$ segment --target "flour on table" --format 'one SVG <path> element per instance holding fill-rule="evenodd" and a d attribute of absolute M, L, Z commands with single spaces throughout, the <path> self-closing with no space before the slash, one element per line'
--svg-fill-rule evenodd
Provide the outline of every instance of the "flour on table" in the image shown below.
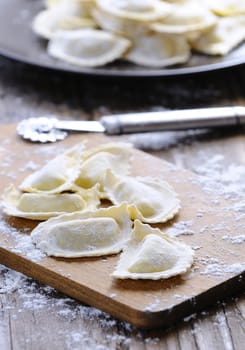
<path fill-rule="evenodd" d="M 91 332 L 83 328 L 82 332 L 74 331 L 70 331 L 69 326 L 66 333 L 63 329 L 61 335 L 69 348 L 76 349 L 81 349 L 81 344 L 91 345 L 87 348 L 99 349 L 101 347 L 106 346 L 107 342 L 114 342 L 123 345 L 130 345 L 130 338 L 123 334 L 117 334 L 118 325 L 116 320 L 108 314 L 90 306 L 86 306 L 78 302 L 71 298 L 65 296 L 51 287 L 43 285 L 22 274 L 12 270 L 0 264 L 0 293 L 5 294 L 17 293 L 21 304 L 18 310 L 16 309 L 15 298 L 9 298 L 9 302 L 4 309 L 6 313 L 11 311 L 11 318 L 16 320 L 20 317 L 22 313 L 26 313 L 28 310 L 33 312 L 40 313 L 44 312 L 70 322 L 79 318 L 93 325 L 97 324 L 103 333 L 103 339 L 100 344 L 96 344 L 96 339 L 91 338 Z M 130 333 L 132 326 L 124 321 L 122 324 L 126 333 Z M 106 345 L 102 344 L 103 340 Z M 16 310 L 14 314 L 13 310 Z M 107 332 L 106 336 L 104 332 Z"/>
<path fill-rule="evenodd" d="M 32 243 L 30 235 L 26 232 L 25 234 L 25 229 L 23 229 L 21 233 L 16 229 L 6 222 L 4 218 L 0 218 L 0 231 L 5 233 L 6 237 L 6 239 L 8 238 L 13 239 L 15 243 L 13 248 L 12 246 L 12 251 L 18 254 L 22 254 L 32 261 L 36 262 L 41 260 L 45 255 L 38 249 L 36 249 L 33 243 Z"/>
<path fill-rule="evenodd" d="M 29 161 L 29 162 L 25 164 L 22 168 L 18 169 L 21 171 L 33 171 L 37 170 L 40 166 L 34 162 L 33 161 Z"/>
<path fill-rule="evenodd" d="M 107 314 L 92 307 L 85 306 L 70 298 L 65 297 L 53 288 L 41 285 L 19 273 L 0 265 L 0 293 L 8 294 L 13 293 L 17 293 L 22 301 L 22 308 L 19 309 L 19 314 L 29 310 L 33 312 L 44 310 L 53 314 L 57 317 L 65 318 L 71 321 L 78 317 L 83 319 L 92 323 L 100 323 L 103 329 L 113 330 L 117 325 L 117 321 Z M 218 206 L 221 196 L 232 200 L 232 206 L 224 208 L 228 212 L 232 210 L 235 215 L 235 221 L 243 221 L 245 216 L 244 212 L 245 206 L 244 198 L 245 186 L 245 166 L 241 164 L 231 164 L 227 166 L 223 155 L 206 153 L 201 151 L 196 154 L 195 161 L 190 166 L 191 170 L 202 176 L 198 182 L 202 187 L 204 192 L 216 194 L 216 202 Z M 168 133 L 165 140 L 164 137 L 165 133 L 153 133 L 151 139 L 146 135 L 133 135 L 130 141 L 138 141 L 133 143 L 149 149 L 148 145 L 152 142 L 151 149 L 158 150 L 164 147 L 176 147 L 173 152 L 180 153 L 178 148 L 183 147 L 183 141 L 188 133 L 182 133 L 175 137 L 176 133 Z M 230 273 L 235 273 L 240 274 L 245 268 L 245 261 L 238 264 L 227 265 L 223 262 L 208 256 L 204 262 L 204 268 L 201 273 L 208 276 L 221 277 Z M 31 260 L 38 261 L 41 257 L 35 256 L 36 252 L 27 235 L 27 238 L 20 239 L 23 235 L 18 233 L 14 228 L 10 226 L 2 219 L 0 221 L 0 230 L 5 232 L 17 241 L 16 249 L 32 256 Z M 81 333 L 68 331 L 63 334 L 65 343 L 74 349 L 81 344 L 81 339 L 87 338 L 91 341 L 91 334 L 85 330 Z M 51 156 L 64 151 L 61 146 L 53 145 L 49 147 L 44 145 L 34 152 L 36 154 L 41 153 L 48 158 Z M 231 232 L 224 234 L 222 238 L 229 244 L 244 244 L 244 226 L 241 226 L 241 233 L 233 237 Z M 7 156 L 3 160 L 0 176 L 7 176 L 14 179 L 21 169 L 17 169 L 16 173 L 10 173 L 8 169 L 12 164 L 11 156 Z M 192 231 L 192 227 L 191 222 L 185 222 L 182 227 L 183 231 L 187 230 Z M 216 227 L 204 226 L 199 230 L 203 234 Z M 172 234 L 175 235 L 181 234 L 181 226 L 173 228 Z M 0 154 L 3 148 L 11 143 L 9 140 L 4 140 L 0 146 Z M 10 303 L 6 307 L 4 312 L 8 312 L 8 310 L 15 310 L 15 305 Z M 121 344 L 129 344 L 130 338 L 122 336 Z M 130 332 L 132 326 L 122 321 L 121 325 Z M 206 213 L 200 209 L 197 212 L 197 218 L 202 218 Z M 157 307 L 159 301 L 156 299 L 150 307 Z M 110 340 L 115 341 L 111 332 L 106 337 Z M 185 318 L 186 322 L 195 317 L 195 314 Z M 10 316 L 18 319 L 18 312 Z M 149 338 L 149 342 L 157 342 L 157 339 Z M 139 330 L 138 337 L 143 337 Z M 222 229 L 217 224 L 216 229 Z M 175 293 L 175 299 L 180 298 Z M 222 320 L 217 320 L 217 323 L 222 323 Z M 115 335 L 119 340 L 120 335 Z"/>
<path fill-rule="evenodd" d="M 193 225 L 193 220 L 190 220 L 186 221 L 182 221 L 174 223 L 171 227 L 166 230 L 166 234 L 167 233 L 171 236 L 186 235 L 190 235 L 194 234 L 194 230 L 191 229 L 191 228 Z"/>
<path fill-rule="evenodd" d="M 235 275 L 242 273 L 245 269 L 245 261 L 241 263 L 227 264 L 212 263 L 207 265 L 205 269 L 201 274 L 205 275 L 222 277 L 223 276 L 226 274 L 237 274 Z"/>
<path fill-rule="evenodd" d="M 234 236 L 230 235 L 225 235 L 221 238 L 224 240 L 233 244 L 238 244 L 245 243 L 245 235 L 243 234 Z"/>

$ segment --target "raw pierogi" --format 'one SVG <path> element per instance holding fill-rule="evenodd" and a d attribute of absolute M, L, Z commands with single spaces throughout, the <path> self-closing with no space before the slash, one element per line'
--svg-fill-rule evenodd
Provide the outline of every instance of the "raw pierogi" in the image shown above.
<path fill-rule="evenodd" d="M 122 202 L 128 202 L 132 219 L 138 219 L 144 222 L 151 223 L 157 223 L 164 222 L 172 218 L 180 209 L 180 203 L 176 194 L 166 182 L 156 179 L 145 177 L 135 177 L 115 175 L 112 171 L 108 170 L 105 179 L 105 191 L 107 196 L 114 204 L 118 204 Z"/>
<path fill-rule="evenodd" d="M 95 184 L 99 184 L 100 191 L 102 196 L 104 196 L 104 178 L 107 171 L 109 169 L 116 173 L 121 174 L 128 174 L 130 170 L 132 150 L 132 145 L 128 143 L 110 143 L 102 145 L 99 147 L 86 151 L 84 155 L 84 161 L 82 166 L 80 170 L 80 173 L 75 182 L 77 186 L 85 188 L 89 188 L 95 185 Z"/>
<path fill-rule="evenodd" d="M 47 50 L 50 55 L 54 57 L 79 66 L 88 66 L 86 67 L 102 66 L 119 58 L 130 48 L 131 42 L 127 39 L 105 31 L 93 29 L 79 29 L 81 30 L 65 31 L 59 31 L 54 34 L 49 42 Z"/>
<path fill-rule="evenodd" d="M 49 220 L 38 225 L 32 232 L 31 236 L 34 243 L 44 252 L 48 255 L 64 257 L 78 257 L 99 256 L 117 253 L 122 249 L 126 242 L 131 237 L 132 225 L 126 203 L 121 205 L 90 212 L 66 214 Z"/>
<path fill-rule="evenodd" d="M 62 154 L 51 160 L 38 170 L 31 174 L 20 184 L 19 189 L 23 191 L 29 192 L 33 192 L 60 193 L 64 191 L 68 191 L 72 189 L 74 180 L 76 179 L 79 174 L 82 165 L 84 149 L 84 144 L 80 143 Z"/>
<path fill-rule="evenodd" d="M 171 7 L 168 3 L 157 0 L 126 0 L 122 1 L 114 0 L 96 0 L 96 4 L 98 8 L 113 15 L 118 17 L 132 19 L 143 22 L 144 21 L 152 21 L 163 17 L 167 15 L 171 11 Z"/>
<path fill-rule="evenodd" d="M 139 220 L 135 220 L 132 238 L 128 242 L 121 255 L 117 266 L 112 275 L 114 278 L 124 279 L 128 278 L 133 279 L 151 279 L 155 280 L 168 278 L 177 275 L 186 273 L 193 263 L 193 252 L 191 248 L 185 244 L 181 243 L 160 231 L 158 228 L 153 228 L 146 224 L 142 224 Z"/>
<path fill-rule="evenodd" d="M 191 41 L 191 46 L 196 50 L 207 54 L 216 55 L 224 55 L 228 54 L 231 50 L 242 42 L 245 38 L 245 15 L 240 15 L 242 16 L 228 17 L 221 18 L 216 26 L 210 30 L 204 33 L 196 39 Z"/>
<path fill-rule="evenodd" d="M 3 197 L 3 204 L 4 212 L 8 215 L 36 220 L 45 220 L 51 217 L 59 215 L 63 213 L 96 209 L 100 203 L 98 187 L 96 186 L 90 189 L 82 189 L 78 192 L 74 193 L 35 193 L 21 192 L 12 185 L 10 185 L 5 191 Z"/>

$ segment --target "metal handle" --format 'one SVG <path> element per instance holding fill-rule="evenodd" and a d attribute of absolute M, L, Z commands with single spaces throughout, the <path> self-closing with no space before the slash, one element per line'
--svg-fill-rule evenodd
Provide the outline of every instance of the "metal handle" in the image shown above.
<path fill-rule="evenodd" d="M 147 132 L 169 130 L 178 130 L 198 128 L 204 128 L 224 126 L 245 125 L 245 107 L 241 106 L 237 106 L 233 107 L 219 107 L 195 109 L 176 110 L 155 112 L 137 113 L 132 113 L 101 117 L 101 123 L 105 128 L 107 134 L 122 134 L 143 132 Z"/>

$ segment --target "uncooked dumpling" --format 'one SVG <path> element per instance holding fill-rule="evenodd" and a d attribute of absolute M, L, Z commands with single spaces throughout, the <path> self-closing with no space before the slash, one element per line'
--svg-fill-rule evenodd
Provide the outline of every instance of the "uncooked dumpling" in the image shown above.
<path fill-rule="evenodd" d="M 149 32 L 138 36 L 132 42 L 132 47 L 125 56 L 125 59 L 129 61 L 140 65 L 152 67 L 165 67 L 171 65 L 182 63 L 186 62 L 190 56 L 190 48 L 185 37 L 177 35 L 160 33 Z"/>
<path fill-rule="evenodd" d="M 181 274 L 186 273 L 193 263 L 193 252 L 191 248 L 185 244 L 181 243 L 165 234 L 157 228 L 153 228 L 146 224 L 142 224 L 139 220 L 135 220 L 132 238 L 124 249 L 121 255 L 117 266 L 112 275 L 113 277 L 121 279 L 151 279 L 153 280 L 164 279 Z"/>
<path fill-rule="evenodd" d="M 106 173 L 109 168 L 114 172 L 120 174 L 128 174 L 130 169 L 132 152 L 132 145 L 128 143 L 119 142 L 117 143 L 110 143 L 102 145 L 99 147 L 86 151 L 84 155 L 84 161 L 82 166 L 80 170 L 80 174 L 75 182 L 76 185 L 85 188 L 89 188 L 93 186 L 98 183 L 99 184 L 102 197 L 103 197 L 104 187 L 104 178 Z"/>
<path fill-rule="evenodd" d="M 55 11 L 51 10 L 43 10 L 36 16 L 33 22 L 32 27 L 34 32 L 38 35 L 46 39 L 50 40 L 55 33 L 59 30 L 74 30 L 82 28 L 92 28 L 96 27 L 96 23 L 92 19 L 88 18 L 79 17 L 71 16 L 63 16 L 59 17 Z"/>
<path fill-rule="evenodd" d="M 16 189 L 14 186 L 10 185 L 5 191 L 3 197 L 3 204 L 4 212 L 8 215 L 25 218 L 36 220 L 45 220 L 51 217 L 65 213 L 72 212 L 96 209 L 100 203 L 99 196 L 98 187 L 96 186 L 90 189 L 82 189 L 78 192 L 74 193 L 61 193 L 57 194 L 51 193 L 32 193 L 22 192 Z"/>
<path fill-rule="evenodd" d="M 216 26 L 207 32 L 203 34 L 195 40 L 190 41 L 192 48 L 200 52 L 212 55 L 225 55 L 242 42 L 245 38 L 245 15 L 240 15 L 242 16 L 226 17 L 220 18 Z"/>
<path fill-rule="evenodd" d="M 81 213 L 75 213 L 63 215 L 40 224 L 31 232 L 31 237 L 36 246 L 48 255 L 73 258 L 78 257 L 99 256 L 118 253 L 124 246 L 127 240 L 131 237 L 132 229 L 132 225 L 126 203 L 121 205 L 102 209 L 96 211 Z"/>
<path fill-rule="evenodd" d="M 165 17 L 171 10 L 171 5 L 165 2 L 158 0 L 122 0 L 124 1 L 118 0 L 96 0 L 96 4 L 98 8 L 112 15 L 122 18 L 132 19 L 143 22 L 145 21 L 147 22 L 155 20 L 161 18 Z"/>
<path fill-rule="evenodd" d="M 66 29 L 72 30 L 80 28 L 92 28 L 97 26 L 89 15 L 91 3 L 89 1 L 73 0 L 63 0 L 61 1 L 56 1 L 48 4 L 48 8 L 39 12 L 35 17 L 32 23 L 32 28 L 35 33 L 40 36 L 46 39 L 51 39 L 55 32 L 59 30 Z"/>
<path fill-rule="evenodd" d="M 79 29 L 81 30 L 65 31 L 60 31 L 56 32 L 49 42 L 48 47 L 48 53 L 54 57 L 65 61 L 69 63 L 83 67 L 92 67 L 104 65 L 118 59 L 127 51 L 131 44 L 131 42 L 127 39 L 105 31 L 93 29 Z"/>
<path fill-rule="evenodd" d="M 76 179 L 79 174 L 81 167 L 83 158 L 84 150 L 84 144 L 80 143 L 62 154 L 51 160 L 38 170 L 31 174 L 21 183 L 19 187 L 22 191 L 38 193 L 38 192 L 55 193 L 60 193 L 64 191 L 68 191 L 72 189 L 74 180 Z"/>
<path fill-rule="evenodd" d="M 146 177 L 136 177 L 115 175 L 111 170 L 108 170 L 105 179 L 105 191 L 107 196 L 114 204 L 118 204 L 122 202 L 128 202 L 132 219 L 138 219 L 144 222 L 151 223 L 157 223 L 164 222 L 172 218 L 180 209 L 180 203 L 176 194 L 166 182 L 160 180 Z"/>
<path fill-rule="evenodd" d="M 232 16 L 241 14 L 245 14 L 245 4 L 244 0 L 205 0 L 213 12 L 220 16 Z"/>
<path fill-rule="evenodd" d="M 151 24 L 149 27 L 158 32 L 166 33 L 179 34 L 186 34 L 191 32 L 195 32 L 204 31 L 215 25 L 217 21 L 213 13 L 202 3 L 195 1 L 191 0 L 174 4 L 171 13 L 160 21 Z"/>
<path fill-rule="evenodd" d="M 98 8 L 94 8 L 91 13 L 92 13 L 92 16 L 97 24 L 104 30 L 108 31 L 124 36 L 128 38 L 132 38 L 147 32 L 149 31 L 147 24 L 130 19 L 126 18 L 122 18 L 117 16 L 115 16 Z"/>

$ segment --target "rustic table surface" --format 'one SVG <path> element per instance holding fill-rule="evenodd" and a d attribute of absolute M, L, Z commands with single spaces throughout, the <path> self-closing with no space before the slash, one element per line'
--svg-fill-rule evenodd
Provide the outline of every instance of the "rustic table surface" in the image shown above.
<path fill-rule="evenodd" d="M 120 321 L 114 319 L 109 315 L 71 299 L 51 288 L 0 265 L 0 349 L 74 349 L 158 349 L 219 350 L 244 349 L 245 339 L 245 302 L 244 291 L 228 300 L 223 300 L 207 309 L 183 320 L 170 329 L 142 330 Z M 159 110 L 165 108 L 185 108 L 245 104 L 245 67 L 199 75 L 174 78 L 148 79 L 96 79 L 89 77 L 79 77 L 72 75 L 63 75 L 33 68 L 0 57 L 0 123 L 14 123 L 28 117 L 40 116 L 46 114 L 54 114 L 63 119 L 95 119 L 104 114 L 137 111 Z M 232 185 L 237 191 L 244 191 L 245 157 L 244 130 L 230 129 L 212 130 L 142 134 L 130 136 L 135 146 L 161 158 L 202 175 L 211 176 L 228 186 Z"/>

